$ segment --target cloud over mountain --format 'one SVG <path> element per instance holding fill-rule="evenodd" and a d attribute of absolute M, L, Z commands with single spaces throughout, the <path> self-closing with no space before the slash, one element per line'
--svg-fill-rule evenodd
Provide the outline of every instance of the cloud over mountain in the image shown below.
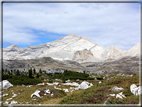
<path fill-rule="evenodd" d="M 94 42 L 99 44 L 105 47 L 112 45 L 119 47 L 123 50 L 128 50 L 134 45 L 139 42 L 139 35 L 140 31 L 139 26 L 140 20 L 139 13 L 140 15 L 139 8 L 139 4 L 135 3 L 135 4 L 131 3 L 127 4 L 128 3 L 4 3 L 3 8 L 3 31 L 4 43 L 8 43 L 20 45 L 25 45 L 39 44 L 45 39 L 49 40 L 52 36 L 55 37 L 53 34 L 59 34 L 54 40 L 62 37 L 70 33 L 79 35 L 90 38 Z M 44 36 L 38 33 L 40 32 L 45 32 Z"/>

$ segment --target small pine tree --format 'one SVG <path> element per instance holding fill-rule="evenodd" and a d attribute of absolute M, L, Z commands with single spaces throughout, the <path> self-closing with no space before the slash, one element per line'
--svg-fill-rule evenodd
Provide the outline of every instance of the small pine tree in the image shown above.
<path fill-rule="evenodd" d="M 19 76 L 20 74 L 19 70 L 16 71 L 16 76 Z"/>
<path fill-rule="evenodd" d="M 11 75 L 10 71 L 8 69 L 8 75 Z"/>
<path fill-rule="evenodd" d="M 33 78 L 32 73 L 32 69 L 30 69 L 29 72 L 29 78 Z"/>
<path fill-rule="evenodd" d="M 62 76 L 62 82 L 65 83 L 65 77 L 63 73 Z"/>
<path fill-rule="evenodd" d="M 34 70 L 34 74 L 36 74 L 36 71 L 34 67 L 33 72 Z"/>
<path fill-rule="evenodd" d="M 82 72 L 85 74 L 85 71 Z"/>
<path fill-rule="evenodd" d="M 11 75 L 13 75 L 13 70 L 11 70 Z"/>
<path fill-rule="evenodd" d="M 39 74 L 37 72 L 36 78 L 39 78 Z"/>
<path fill-rule="evenodd" d="M 39 73 L 42 73 L 42 70 L 40 68 Z"/>

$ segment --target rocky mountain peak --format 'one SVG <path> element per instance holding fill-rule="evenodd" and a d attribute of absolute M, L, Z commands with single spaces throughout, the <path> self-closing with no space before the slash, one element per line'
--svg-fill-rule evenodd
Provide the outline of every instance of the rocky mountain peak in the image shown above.
<path fill-rule="evenodd" d="M 67 37 L 81 37 L 78 35 L 68 34 Z"/>
<path fill-rule="evenodd" d="M 8 53 L 13 52 L 18 52 L 20 49 L 21 48 L 16 45 L 14 44 L 2 50 L 5 52 L 10 52 Z"/>
<path fill-rule="evenodd" d="M 6 48 L 20 48 L 20 47 L 14 44 L 8 47 Z"/>
<path fill-rule="evenodd" d="M 92 42 L 91 41 L 91 40 L 85 37 L 83 37 L 76 35 L 70 34 L 62 38 L 45 44 L 41 44 L 36 46 L 32 45 L 25 48 L 21 48 L 14 44 L 4 49 L 3 50 L 4 54 L 4 59 L 35 59 L 45 57 L 50 57 L 57 60 L 66 60 L 85 61 L 93 61 L 111 59 L 116 59 L 127 56 L 135 56 L 140 55 L 140 42 L 129 50 L 125 52 L 120 49 L 119 48 L 114 46 L 104 47 Z"/>
<path fill-rule="evenodd" d="M 135 45 L 130 49 L 126 52 L 127 56 L 131 56 L 129 55 L 134 56 L 139 56 L 140 54 L 140 42 Z"/>

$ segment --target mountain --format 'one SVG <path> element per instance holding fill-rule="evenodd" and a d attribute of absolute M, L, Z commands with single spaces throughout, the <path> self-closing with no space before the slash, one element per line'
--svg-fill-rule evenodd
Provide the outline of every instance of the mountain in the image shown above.
<path fill-rule="evenodd" d="M 141 55 L 140 54 L 140 43 L 139 43 L 127 51 L 123 51 L 117 47 L 114 46 L 104 47 L 92 42 L 91 41 L 90 39 L 76 35 L 70 34 L 62 38 L 48 43 L 42 44 L 36 46 L 32 45 L 25 48 L 21 48 L 15 45 L 12 45 L 4 49 L 3 50 L 3 59 L 7 60 L 11 60 L 18 59 L 16 60 L 25 59 L 35 59 L 45 57 L 50 57 L 57 60 L 62 60 L 62 61 L 66 60 L 70 60 L 82 62 L 92 62 L 99 61 L 119 59 L 128 56 L 132 56 L 132 57 Z"/>
<path fill-rule="evenodd" d="M 139 56 L 140 55 L 140 51 L 141 47 L 140 49 L 140 43 L 137 43 L 136 45 L 131 48 L 131 49 L 126 52 L 127 56 Z"/>

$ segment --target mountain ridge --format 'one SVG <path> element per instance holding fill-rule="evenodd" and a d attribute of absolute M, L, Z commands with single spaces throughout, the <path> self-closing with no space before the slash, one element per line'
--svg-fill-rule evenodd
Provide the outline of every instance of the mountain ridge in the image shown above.
<path fill-rule="evenodd" d="M 137 44 L 127 51 L 122 51 L 120 48 L 113 46 L 104 47 L 95 43 L 92 42 L 89 38 L 83 37 L 76 35 L 70 34 L 60 39 L 50 42 L 43 44 L 37 45 L 33 45 L 23 48 L 21 48 L 14 44 L 4 49 L 3 50 L 4 54 L 3 55 L 3 59 L 9 60 L 12 59 L 31 59 L 45 57 L 50 57 L 57 60 L 72 60 L 74 59 L 75 61 L 79 60 L 74 58 L 75 54 L 77 51 L 82 53 L 85 49 L 89 51 L 90 51 L 93 56 L 91 60 L 85 60 L 89 58 L 83 57 L 82 56 L 82 62 L 87 61 L 98 61 L 114 59 L 119 59 L 126 56 L 139 56 L 140 54 L 140 43 Z M 86 52 L 85 50 L 84 52 Z M 79 57 L 81 58 L 80 56 Z"/>

